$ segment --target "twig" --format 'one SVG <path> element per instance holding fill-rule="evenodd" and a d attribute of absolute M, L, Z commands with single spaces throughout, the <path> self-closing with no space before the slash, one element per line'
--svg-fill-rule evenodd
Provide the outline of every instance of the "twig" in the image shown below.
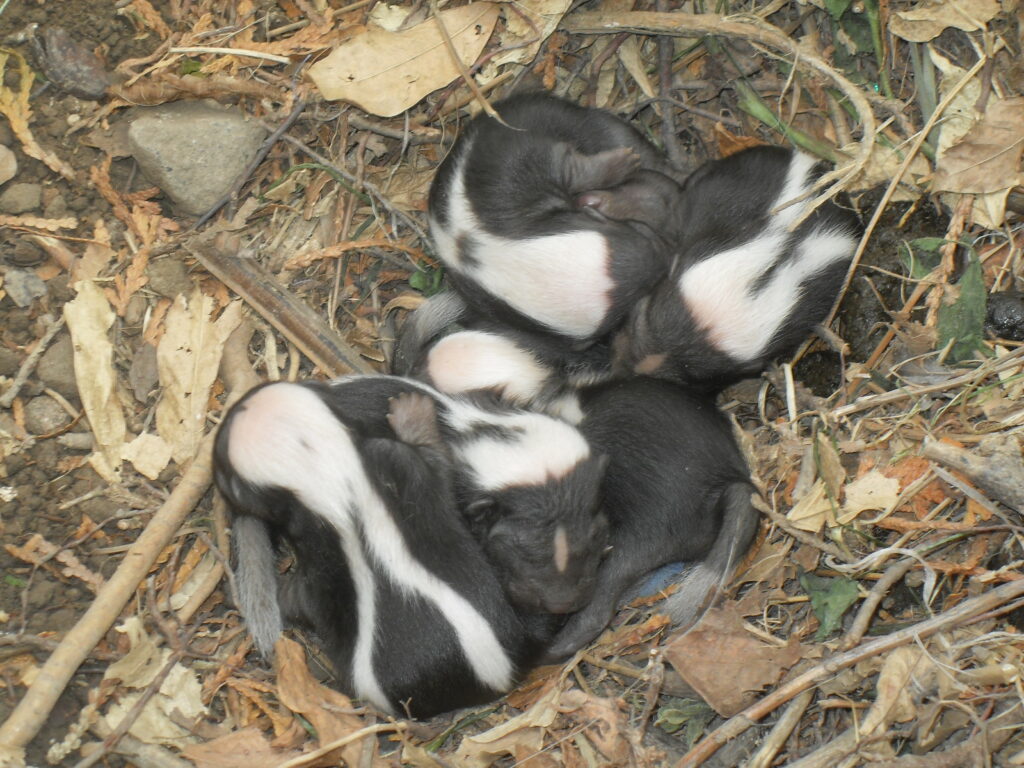
<path fill-rule="evenodd" d="M 833 556 L 837 559 L 848 563 L 853 561 L 849 555 L 841 551 L 838 547 L 796 527 L 788 520 L 755 494 L 752 500 L 753 506 L 768 516 L 774 524 L 798 541 Z"/>
<path fill-rule="evenodd" d="M 1024 512 L 1024 464 L 1021 460 L 1019 452 L 1016 457 L 998 454 L 984 457 L 977 456 L 970 452 L 951 444 L 940 442 L 931 438 L 926 438 L 922 446 L 922 455 L 926 458 L 939 462 L 963 473 L 974 483 L 994 496 L 1009 507 Z"/>
<path fill-rule="evenodd" d="M 369 726 L 329 742 L 312 751 L 306 753 L 280 764 L 277 768 L 298 768 L 315 761 L 319 758 L 342 747 L 371 735 L 384 732 L 400 732 L 405 730 L 407 726 L 400 722 L 392 722 Z"/>
<path fill-rule="evenodd" d="M 820 205 L 828 200 L 867 165 L 873 147 L 876 128 L 876 121 L 870 104 L 860 89 L 821 58 L 802 49 L 781 30 L 756 17 L 729 16 L 725 17 L 709 14 L 638 12 L 597 12 L 572 13 L 563 20 L 563 28 L 575 33 L 596 34 L 620 33 L 626 30 L 642 34 L 689 36 L 694 34 L 719 35 L 763 44 L 792 56 L 794 65 L 812 69 L 830 79 L 848 98 L 861 119 L 862 135 L 857 156 L 852 163 L 824 175 L 818 184 L 832 184 L 821 194 L 812 200 L 793 224 L 795 228 Z"/>
<path fill-rule="evenodd" d="M 187 47 L 171 47 L 168 52 L 181 54 L 200 53 L 242 56 L 266 60 L 281 64 L 290 64 L 291 60 L 287 57 L 253 50 L 224 47 L 194 46 Z"/>
<path fill-rule="evenodd" d="M 281 137 L 295 122 L 305 108 L 306 104 L 305 100 L 299 99 L 283 122 L 264 141 L 247 166 L 239 175 L 228 191 L 193 224 L 191 230 L 195 231 L 209 220 L 222 207 L 230 201 L 235 200 L 242 187 L 265 158 L 271 149 Z"/>
<path fill-rule="evenodd" d="M 238 294 L 258 313 L 307 355 L 321 370 L 333 376 L 349 373 L 372 373 L 372 369 L 351 346 L 327 325 L 325 321 L 306 304 L 280 286 L 275 277 L 250 255 L 241 253 L 239 245 L 223 231 L 212 238 L 213 233 L 208 232 L 186 246 L 207 270 Z"/>
<path fill-rule="evenodd" d="M 47 348 L 54 337 L 64 326 L 64 320 L 63 316 L 55 320 L 49 314 L 43 318 L 48 328 L 33 350 L 23 362 L 16 375 L 10 387 L 0 398 L 0 408 L 10 408 L 17 395 L 34 370 L 40 358 Z"/>
<path fill-rule="evenodd" d="M 43 726 L 61 694 L 79 666 L 106 633 L 162 551 L 177 533 L 185 518 L 205 494 L 212 480 L 211 456 L 213 436 L 211 432 L 201 442 L 195 458 L 167 499 L 131 546 L 115 572 L 101 588 L 83 616 L 67 634 L 39 671 L 31 686 L 5 722 L 0 727 L 0 764 L 5 764 L 5 760 L 24 761 L 24 748 Z M 243 394 L 226 376 L 225 381 L 230 388 L 229 403 Z"/>
<path fill-rule="evenodd" d="M 436 25 L 452 61 L 455 65 L 462 79 L 473 94 L 484 113 L 501 124 L 511 128 L 500 116 L 486 98 L 459 55 L 443 21 L 438 7 L 437 0 L 430 0 L 431 15 Z"/>
<path fill-rule="evenodd" d="M 316 152 L 300 140 L 288 134 L 284 134 L 281 138 L 291 144 L 314 160 L 353 184 L 358 184 L 372 196 L 392 215 L 400 219 L 425 242 L 429 241 L 427 234 L 416 220 L 392 204 L 378 187 L 365 179 L 360 184 L 354 175 L 333 163 L 324 156 Z M 259 121 L 267 127 L 265 123 Z"/>
<path fill-rule="evenodd" d="M 941 101 L 920 131 L 906 153 L 905 157 L 876 208 L 866 228 L 851 262 L 843 285 L 824 324 L 830 325 L 844 297 L 869 240 L 883 213 L 903 177 L 925 142 L 928 134 L 959 93 L 984 65 L 986 58 L 982 58 L 975 64 Z"/>
<path fill-rule="evenodd" d="M 674 42 L 671 36 L 661 35 L 656 38 L 658 62 L 659 96 L 663 99 L 670 98 L 673 78 L 672 68 L 674 49 Z M 671 164 L 678 169 L 682 169 L 682 155 L 677 135 L 674 110 L 670 109 L 663 109 L 661 116 L 661 129 L 663 146 Z M 655 7 L 657 12 L 664 12 L 666 8 L 666 0 L 656 0 Z"/>
<path fill-rule="evenodd" d="M 853 648 L 861 641 L 868 628 L 876 610 L 891 588 L 913 567 L 918 563 L 915 559 L 909 557 L 889 567 L 875 584 L 862 604 L 849 630 L 839 644 L 839 649 L 844 651 Z"/>
<path fill-rule="evenodd" d="M 776 756 L 800 721 L 814 694 L 813 690 L 806 690 L 793 699 L 765 738 L 761 746 L 746 764 L 744 768 L 769 768 L 773 763 Z"/>
<path fill-rule="evenodd" d="M 997 587 L 977 597 L 967 600 L 950 610 L 909 627 L 832 657 L 784 684 L 742 712 L 734 716 L 710 733 L 681 759 L 676 768 L 688 768 L 699 765 L 713 754 L 730 739 L 737 737 L 758 721 L 798 694 L 865 659 L 930 636 L 937 632 L 949 629 L 973 617 L 1024 595 L 1024 578 Z"/>
<path fill-rule="evenodd" d="M 993 363 L 986 363 L 976 369 L 934 385 L 922 386 L 911 389 L 905 387 L 900 389 L 862 397 L 850 404 L 833 409 L 829 414 L 836 419 L 843 418 L 857 412 L 874 408 L 879 405 L 888 404 L 907 398 L 957 388 L 965 384 L 969 384 L 1006 369 L 1019 366 L 1024 355 L 1024 346 L 1017 349 Z"/>

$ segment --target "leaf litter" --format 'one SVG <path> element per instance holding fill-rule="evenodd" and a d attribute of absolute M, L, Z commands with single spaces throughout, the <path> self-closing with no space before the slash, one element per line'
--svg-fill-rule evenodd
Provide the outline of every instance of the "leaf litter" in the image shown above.
<path fill-rule="evenodd" d="M 649 600 L 627 606 L 597 642 L 567 666 L 539 671 L 502 703 L 423 724 L 385 719 L 313 678 L 302 646 L 282 638 L 273 675 L 255 658 L 222 582 L 207 541 L 224 551 L 223 515 L 203 502 L 190 524 L 155 551 L 152 571 L 179 623 L 145 613 L 146 584 L 121 615 L 126 636 L 102 641 L 120 657 L 94 692 L 103 712 L 68 728 L 69 755 L 87 732 L 103 739 L 124 720 L 131 740 L 180 754 L 194 765 L 663 765 L 797 763 L 801 765 L 912 765 L 924 753 L 933 765 L 1021 763 L 1021 504 L 1021 343 L 992 337 L 985 325 L 987 295 L 994 286 L 1021 288 L 1021 81 L 1015 73 L 1005 5 L 984 0 L 863 5 L 868 18 L 853 19 L 849 3 L 733 3 L 699 20 L 720 28 L 715 40 L 695 32 L 689 4 L 672 3 L 662 19 L 611 2 L 602 10 L 619 24 L 607 34 L 574 33 L 570 4 L 556 0 L 446 6 L 439 16 L 462 62 L 456 66 L 431 11 L 284 2 L 274 5 L 275 24 L 260 25 L 252 2 L 225 3 L 243 30 L 218 50 L 203 49 L 210 31 L 227 28 L 228 11 L 210 2 L 168 7 L 135 0 L 127 12 L 154 42 L 152 58 L 125 66 L 127 81 L 79 121 L 91 130 L 144 93 L 151 104 L 184 94 L 238 101 L 251 114 L 277 125 L 299 97 L 336 118 L 336 136 L 300 119 L 240 189 L 238 215 L 209 228 L 232 228 L 265 247 L 258 258 L 281 285 L 319 313 L 317 333 L 340 339 L 374 362 L 387 358 L 394 314 L 416 305 L 427 280 L 431 244 L 422 238 L 425 188 L 456 123 L 478 107 L 462 69 L 495 99 L 508 80 L 523 75 L 630 116 L 653 138 L 671 112 L 678 140 L 695 159 L 709 157 L 707 136 L 723 147 L 811 138 L 830 146 L 841 160 L 859 152 L 861 116 L 821 77 L 731 35 L 726 16 L 741 10 L 792 34 L 862 91 L 880 122 L 865 163 L 845 186 L 867 219 L 876 206 L 907 251 L 876 227 L 856 280 L 870 283 L 883 310 L 874 329 L 856 331 L 857 304 L 843 307 L 836 330 L 855 351 L 835 361 L 836 380 L 798 397 L 796 411 L 770 375 L 757 395 L 731 390 L 721 403 L 742 428 L 753 473 L 769 501 L 763 534 L 727 600 L 687 632 L 671 629 Z M 50 279 L 71 272 L 77 294 L 63 306 L 74 341 L 77 385 L 94 446 L 91 467 L 111 489 L 171 488 L 201 453 L 233 385 L 217 371 L 232 332 L 244 323 L 242 304 L 201 270 L 173 300 L 149 291 L 151 253 L 184 255 L 181 230 L 152 191 L 127 192 L 111 172 L 116 140 L 87 175 L 111 209 L 98 221 L 26 216 L 0 222 L 46 239 Z M 271 313 L 252 304 L 260 330 L 243 365 L 272 380 L 315 373 L 304 338 L 276 338 Z M 102 539 L 90 530 L 60 543 L 29 539 L 7 549 L 52 577 L 105 586 L 81 558 Z M 4 53 L 19 75 L 4 81 L 0 101 L 22 149 L 67 178 L 75 172 L 34 137 L 25 57 Z M 133 402 L 121 342 L 127 317 L 142 305 L 141 337 L 157 351 L 159 398 Z M 0 459 L 24 451 L 23 404 L 16 395 L 9 413 L 0 411 Z M 262 195 L 310 151 L 319 153 L 302 182 Z M 751 93 L 781 117 L 766 124 L 737 108 Z M 668 43 L 675 94 L 665 94 L 655 51 Z M 912 223 L 940 192 L 944 208 L 922 226 Z M 887 212 L 872 188 L 901 181 Z M 296 80 L 285 69 L 333 49 Z M 927 47 L 914 67 L 902 39 Z M 673 32 L 658 42 L 635 29 Z M 808 353 L 833 354 L 818 340 Z M 918 135 L 933 116 L 935 131 Z"/>

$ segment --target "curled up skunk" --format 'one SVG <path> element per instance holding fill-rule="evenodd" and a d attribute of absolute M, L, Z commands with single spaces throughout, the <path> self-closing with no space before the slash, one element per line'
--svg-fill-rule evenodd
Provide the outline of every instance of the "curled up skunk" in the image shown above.
<path fill-rule="evenodd" d="M 760 518 L 751 500 L 755 489 L 749 479 L 749 471 L 728 422 L 710 397 L 690 392 L 670 382 L 642 377 L 608 383 L 582 392 L 584 418 L 580 427 L 592 445 L 610 458 L 602 487 L 603 502 L 610 526 L 610 553 L 599 567 L 597 585 L 590 603 L 568 619 L 545 655 L 549 661 L 561 661 L 595 638 L 609 623 L 626 592 L 660 566 L 684 561 L 687 567 L 677 581 L 677 589 L 665 600 L 664 609 L 676 624 L 688 625 L 697 619 L 709 600 L 729 579 L 754 538 Z"/>
<path fill-rule="evenodd" d="M 286 621 L 311 630 L 320 639 L 344 688 L 387 712 L 421 717 L 491 699 L 508 689 L 549 632 L 543 619 L 524 619 L 512 609 L 490 565 L 457 508 L 450 460 L 429 436 L 437 430 L 432 399 L 412 391 L 394 398 L 387 414 L 395 429 L 393 438 L 365 437 L 338 420 L 327 403 L 331 394 L 326 386 L 277 383 L 256 389 L 230 411 L 217 437 L 216 481 L 233 509 L 236 535 L 250 536 L 237 543 L 242 611 L 264 653 Z M 272 540 L 286 541 L 295 554 L 296 564 L 277 591 Z M 250 534 L 261 523 L 270 536 L 254 542 Z M 281 602 L 275 615 L 274 596 Z"/>
<path fill-rule="evenodd" d="M 669 256 L 665 240 L 647 225 L 606 217 L 587 193 L 623 185 L 640 168 L 653 173 L 671 173 L 666 160 L 629 124 L 608 112 L 580 107 L 542 92 L 511 97 L 495 105 L 505 124 L 483 114 L 469 124 L 437 172 L 428 197 L 431 235 L 456 289 L 475 313 L 517 328 L 553 334 L 574 350 L 585 347 L 617 326 L 632 305 L 669 271 Z"/>
<path fill-rule="evenodd" d="M 813 157 L 779 147 L 754 147 L 700 167 L 684 184 L 680 231 L 684 232 L 670 275 L 635 305 L 625 326 L 613 341 L 615 366 L 620 374 L 652 375 L 712 392 L 761 371 L 773 358 L 792 353 L 826 315 L 839 292 L 858 239 L 858 225 L 852 214 L 827 201 L 793 231 L 789 230 L 804 208 L 800 198 L 811 191 L 817 175 Z"/>

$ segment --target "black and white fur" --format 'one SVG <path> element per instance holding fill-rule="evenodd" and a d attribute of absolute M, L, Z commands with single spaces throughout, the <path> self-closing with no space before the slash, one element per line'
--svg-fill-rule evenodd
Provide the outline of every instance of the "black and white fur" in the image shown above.
<path fill-rule="evenodd" d="M 579 431 L 570 424 L 544 414 L 501 408 L 485 408 L 469 400 L 445 395 L 425 384 L 399 376 L 349 376 L 333 382 L 331 402 L 339 418 L 365 434 L 386 437 L 392 434 L 390 424 L 380 416 L 387 412 L 389 398 L 411 391 L 424 393 L 435 401 L 441 435 L 456 466 L 456 492 L 458 504 L 495 568 L 513 604 L 523 611 L 558 614 L 574 612 L 588 600 L 605 546 L 607 522 L 599 507 L 599 487 L 606 459 L 593 453 Z"/>
<path fill-rule="evenodd" d="M 792 352 L 824 317 L 837 295 L 857 244 L 857 224 L 852 215 L 830 202 L 821 206 L 794 231 L 788 231 L 803 209 L 803 201 L 786 206 L 810 191 L 817 176 L 813 157 L 778 147 L 755 147 L 700 167 L 685 184 L 679 229 L 684 235 L 670 276 L 636 306 L 614 344 L 618 371 L 660 377 L 712 391 L 760 371 L 774 358 Z"/>
<path fill-rule="evenodd" d="M 753 540 L 758 524 L 758 514 L 753 505 L 749 471 L 727 420 L 708 396 L 695 394 L 666 381 L 640 377 L 601 385 L 582 393 L 585 416 L 580 428 L 594 447 L 610 457 L 602 488 L 603 504 L 610 523 L 611 554 L 601 563 L 593 599 L 584 609 L 574 614 L 559 632 L 546 655 L 552 662 L 568 657 L 597 636 L 607 626 L 628 589 L 660 566 L 685 561 L 690 565 L 663 606 L 676 624 L 688 624 L 696 619 L 712 594 L 729 579 Z"/>
<path fill-rule="evenodd" d="M 236 535 L 247 531 L 237 545 L 242 609 L 259 645 L 272 642 L 284 619 L 312 631 L 320 638 L 344 687 L 388 713 L 425 716 L 491 699 L 507 690 L 538 651 L 551 626 L 534 618 L 532 626 L 512 609 L 479 544 L 470 533 L 455 501 L 454 477 L 448 456 L 430 441 L 415 439 L 435 428 L 433 401 L 422 393 L 408 392 L 391 401 L 387 414 L 396 432 L 390 439 L 362 434 L 339 418 L 333 390 L 326 385 L 276 383 L 256 389 L 231 410 L 217 436 L 216 481 L 234 510 Z M 267 537 L 254 552 L 243 549 L 261 524 L 277 540 L 287 542 L 297 556 L 293 571 L 284 578 L 277 617 L 273 615 L 275 559 Z M 254 572 L 264 595 L 254 594 L 248 579 Z"/>
<path fill-rule="evenodd" d="M 581 108 L 543 92 L 512 97 L 494 105 L 505 124 L 483 114 L 470 123 L 436 173 L 428 198 L 431 234 L 451 281 L 475 313 L 521 329 L 554 334 L 572 348 L 583 348 L 618 325 L 634 302 L 667 273 L 670 259 L 665 242 L 648 227 L 608 219 L 586 203 L 585 192 L 618 186 L 639 168 L 669 172 L 665 159 L 628 123 L 602 110 Z"/>

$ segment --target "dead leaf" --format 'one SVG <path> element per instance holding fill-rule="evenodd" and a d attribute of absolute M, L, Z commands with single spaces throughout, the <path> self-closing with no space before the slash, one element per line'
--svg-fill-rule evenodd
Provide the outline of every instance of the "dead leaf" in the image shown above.
<path fill-rule="evenodd" d="M 216 377 L 224 342 L 241 321 L 241 301 L 232 302 L 215 322 L 211 317 L 215 301 L 196 289 L 188 301 L 179 295 L 167 315 L 164 334 L 157 347 L 158 368 L 163 394 L 156 411 L 156 424 L 161 437 L 170 445 L 173 458 L 180 464 L 192 459 L 205 430 L 208 400 L 212 385 Z"/>
<path fill-rule="evenodd" d="M 969 130 L 963 138 L 944 153 L 934 175 L 933 186 L 934 190 L 964 193 L 987 193 L 1010 189 L 1021 182 L 1020 163 L 1021 154 L 1024 149 L 1024 96 L 1010 99 L 991 100 L 984 114 Z"/>
<path fill-rule="evenodd" d="M 458 763 L 469 768 L 487 768 L 504 755 L 515 755 L 517 748 L 524 747 L 535 752 L 542 748 L 545 731 L 553 724 L 559 712 L 561 698 L 565 691 L 556 686 L 523 713 L 511 718 L 483 733 L 465 737 L 456 752 Z"/>
<path fill-rule="evenodd" d="M 202 687 L 195 673 L 180 663 L 175 663 L 161 684 L 157 694 L 149 698 L 128 732 L 145 743 L 171 745 L 182 748 L 194 742 L 196 738 L 189 729 L 178 725 L 178 720 L 185 722 L 194 720 L 207 713 L 202 700 Z M 125 687 L 137 689 L 112 701 L 103 718 L 110 728 L 115 728 L 133 709 L 147 688 L 167 665 L 172 653 L 171 649 L 159 647 L 153 637 L 147 634 L 141 618 L 133 615 L 116 629 L 128 635 L 131 648 L 124 657 L 109 666 L 104 676 L 105 680 L 120 680 Z"/>
<path fill-rule="evenodd" d="M 282 750 L 273 748 L 270 743 L 256 727 L 248 727 L 200 744 L 189 744 L 183 751 L 183 755 L 195 764 L 196 768 L 274 768 L 301 754 L 299 750 Z"/>
<path fill-rule="evenodd" d="M 825 482 L 819 478 L 804 497 L 802 497 L 786 516 L 790 523 L 798 529 L 814 533 L 820 532 L 826 523 L 832 524 L 832 504 L 827 497 Z"/>
<path fill-rule="evenodd" d="M 0 215 L 0 226 L 23 227 L 29 227 L 54 232 L 61 229 L 75 229 L 78 225 L 78 220 L 73 217 L 65 217 L 52 219 L 29 215 L 16 216 L 12 215 Z"/>
<path fill-rule="evenodd" d="M 728 717 L 740 712 L 753 701 L 756 692 L 779 681 L 786 670 L 801 659 L 803 648 L 794 635 L 784 647 L 769 646 L 744 629 L 742 620 L 733 604 L 726 604 L 708 611 L 696 626 L 670 641 L 665 648 L 665 657 L 686 681 L 720 715 Z"/>
<path fill-rule="evenodd" d="M 132 463 L 136 470 L 149 479 L 155 480 L 171 460 L 171 446 L 159 436 L 151 433 L 142 433 L 130 442 L 124 445 L 123 458 Z"/>
<path fill-rule="evenodd" d="M 897 148 L 874 143 L 865 166 L 850 182 L 852 190 L 867 190 L 882 184 L 888 184 L 905 161 L 905 153 Z M 916 185 L 932 171 L 927 159 L 918 154 L 911 162 L 903 178 L 906 182 Z M 902 183 L 894 190 L 893 201 L 915 201 L 919 195 Z M 853 156 L 859 149 L 860 143 L 844 145 L 840 150 Z"/>
<path fill-rule="evenodd" d="M 911 42 L 926 42 L 935 38 L 946 28 L 953 27 L 966 31 L 976 31 L 984 28 L 986 23 L 996 16 L 1001 9 L 999 0 L 924 0 L 912 9 L 893 12 L 889 18 L 889 31 L 902 38 Z"/>
<path fill-rule="evenodd" d="M 448 84 L 460 76 L 459 69 L 453 61 L 435 19 L 431 18 L 404 32 L 391 32 L 372 28 L 341 45 L 326 57 L 309 68 L 309 75 L 325 99 L 350 101 L 370 113 L 386 117 L 394 116 L 414 105 L 429 93 Z M 495 3 L 478 2 L 440 12 L 440 18 L 461 61 L 468 67 L 479 57 L 495 25 L 499 9 Z"/>
<path fill-rule="evenodd" d="M 611 765 L 630 765 L 631 746 L 627 736 L 628 726 L 621 708 L 613 700 L 592 695 L 580 690 L 571 690 L 564 694 L 560 708 L 568 713 L 571 720 L 586 733 L 589 739 Z M 639 765 L 653 765 L 657 763 L 639 759 Z"/>
<path fill-rule="evenodd" d="M 830 497 L 834 500 L 838 500 L 841 488 L 846 478 L 846 473 L 840 460 L 838 452 L 829 436 L 824 432 L 819 431 L 816 436 L 815 449 L 815 455 L 818 475 L 825 483 Z"/>
<path fill-rule="evenodd" d="M 70 181 L 74 181 L 75 177 L 74 170 L 56 155 L 40 146 L 34 137 L 29 127 L 32 114 L 30 103 L 30 98 L 35 75 L 23 56 L 14 51 L 0 49 L 0 113 L 7 117 L 11 130 L 21 143 L 23 152 L 27 155 L 41 161 L 52 170 Z M 18 66 L 18 92 L 4 85 L 6 65 L 11 56 L 15 56 Z"/>
<path fill-rule="evenodd" d="M 647 68 L 642 55 L 639 36 L 631 35 L 621 45 L 617 53 L 625 68 L 636 82 L 640 89 L 648 99 L 657 97 L 657 91 L 647 72 Z"/>
<path fill-rule="evenodd" d="M 349 713 L 354 709 L 351 700 L 343 694 L 318 683 L 309 672 L 301 645 L 282 636 L 275 645 L 275 670 L 277 677 L 279 702 L 290 710 L 308 719 L 317 733 L 321 744 L 329 743 L 361 729 L 364 724 L 361 719 Z M 347 765 L 361 765 L 362 741 L 356 741 L 339 749 L 335 754 L 341 756 Z"/>
<path fill-rule="evenodd" d="M 938 126 L 939 134 L 936 149 L 937 165 L 941 166 L 944 153 L 968 133 L 976 118 L 974 107 L 981 95 L 981 84 L 978 77 L 974 77 L 960 89 L 944 112 Z M 967 70 L 957 66 L 930 45 L 928 51 L 933 64 L 942 74 L 939 90 L 939 98 L 944 99 L 967 74 Z"/>
<path fill-rule="evenodd" d="M 557 28 L 562 18 L 572 4 L 572 0 L 519 0 L 513 5 L 503 4 L 505 19 L 504 28 L 499 35 L 498 49 L 503 51 L 488 62 L 483 69 L 479 78 L 481 85 L 487 84 L 503 71 L 507 71 L 507 64 L 528 64 L 533 61 L 542 44 Z"/>
<path fill-rule="evenodd" d="M 75 375 L 80 397 L 98 449 L 110 469 L 115 473 L 120 466 L 122 449 L 126 433 L 126 423 L 116 389 L 117 379 L 113 364 L 113 346 L 107 334 L 114 320 L 114 314 L 102 290 L 89 280 L 75 284 L 79 296 L 64 305 L 64 314 L 73 342 Z"/>
<path fill-rule="evenodd" d="M 845 501 L 842 512 L 837 521 L 841 525 L 847 524 L 853 520 L 862 512 L 866 510 L 884 510 L 895 504 L 899 497 L 899 481 L 882 473 L 879 469 L 874 469 L 845 486 Z"/>

